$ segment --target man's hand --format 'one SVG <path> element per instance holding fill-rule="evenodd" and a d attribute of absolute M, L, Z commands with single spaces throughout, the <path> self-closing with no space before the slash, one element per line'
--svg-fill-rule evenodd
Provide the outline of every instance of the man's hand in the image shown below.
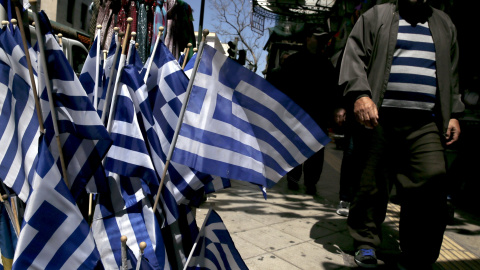
<path fill-rule="evenodd" d="M 357 99 L 354 104 L 354 113 L 357 120 L 360 123 L 368 128 L 372 128 L 378 125 L 378 117 L 379 119 L 377 107 L 370 97 L 362 97 L 358 99 Z"/>
<path fill-rule="evenodd" d="M 446 135 L 446 141 L 447 139 L 446 145 L 450 145 L 456 141 L 458 140 L 461 131 L 460 129 L 460 125 L 458 120 L 456 119 L 450 119 L 447 130 Z"/>

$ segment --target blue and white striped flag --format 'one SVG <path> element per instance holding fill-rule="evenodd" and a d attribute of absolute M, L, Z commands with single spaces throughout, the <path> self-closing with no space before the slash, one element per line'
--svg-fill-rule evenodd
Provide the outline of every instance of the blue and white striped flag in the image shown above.
<path fill-rule="evenodd" d="M 186 269 L 190 270 L 201 269 L 217 270 L 224 269 L 248 269 L 236 247 L 225 225 L 219 215 L 212 209 L 210 209 L 206 217 L 205 224 L 199 234 L 199 238 L 196 245 L 190 260 Z"/>
<path fill-rule="evenodd" d="M 45 55 L 47 62 L 48 71 L 53 89 L 53 95 L 58 120 L 59 134 L 67 172 L 67 177 L 70 189 L 75 199 L 83 192 L 88 181 L 95 175 L 95 181 L 100 183 L 105 180 L 105 175 L 98 174 L 99 169 L 102 173 L 101 163 L 112 143 L 108 133 L 74 72 L 54 37 L 49 26 L 48 18 L 41 11 L 39 15 L 42 29 L 46 29 L 45 42 Z M 40 69 L 39 81 L 40 101 L 45 121 L 45 129 L 53 129 L 53 125 L 43 71 Z M 57 143 L 53 142 L 49 146 L 55 159 L 60 158 Z M 46 134 L 48 143 L 53 140 L 53 134 Z"/>
<path fill-rule="evenodd" d="M 26 269 L 94 269 L 100 257 L 88 225 L 77 206 L 75 200 L 64 182 L 55 158 L 51 154 L 48 148 L 49 141 L 44 136 L 40 137 L 38 160 L 33 185 L 33 190 L 29 198 L 24 214 L 24 223 L 19 236 L 14 258 L 13 269 L 21 270 Z M 46 129 L 46 134 L 54 132 L 50 129 Z"/>
<path fill-rule="evenodd" d="M 0 179 L 18 195 L 21 200 L 26 201 L 30 193 L 30 187 L 32 182 L 37 158 L 39 130 L 39 124 L 25 55 L 23 51 L 23 46 L 17 42 L 10 31 L 4 28 L 0 33 L 0 124 L 3 128 L 0 132 L 0 172 Z"/>
<path fill-rule="evenodd" d="M 311 117 L 290 99 L 264 79 L 220 53 L 206 44 L 203 53 L 178 139 L 172 160 L 183 164 L 202 172 L 227 178 L 246 181 L 270 188 L 290 170 L 303 162 L 330 141 Z"/>
<path fill-rule="evenodd" d="M 129 48 L 128 53 L 126 60 L 126 65 L 132 64 L 130 65 L 132 65 L 137 69 L 140 74 L 144 68 L 144 66 L 141 59 L 135 46 L 135 41 L 133 40 L 131 40 L 129 44 Z"/>
<path fill-rule="evenodd" d="M 97 33 L 94 40 L 84 64 L 80 75 L 79 80 L 87 94 L 87 95 L 93 105 L 95 94 L 95 89 L 97 89 L 97 106 L 101 96 L 103 96 L 103 70 L 102 61 L 100 61 L 100 66 L 97 66 L 97 57 L 102 58 L 102 53 L 98 54 L 100 46 L 100 41 L 99 37 L 100 31 L 97 30 Z M 98 105 L 97 110 L 103 110 Z M 96 78 L 97 71 L 99 76 Z"/>
<path fill-rule="evenodd" d="M 114 269 L 121 264 L 120 255 L 120 244 L 119 240 L 122 235 L 127 236 L 127 243 L 138 256 L 139 252 L 138 245 L 141 241 L 147 243 L 144 255 L 156 268 L 170 268 L 160 229 L 145 193 L 150 193 L 147 183 L 158 189 L 158 179 L 148 152 L 137 117 L 137 109 L 131 97 L 133 83 L 131 76 L 141 81 L 138 72 L 131 64 L 123 69 L 119 85 L 119 93 L 116 99 L 117 103 L 110 135 L 113 140 L 113 144 L 104 160 L 105 170 L 109 172 L 110 193 L 99 194 L 100 200 L 96 208 L 94 220 L 92 227 L 98 244 L 104 266 Z"/>
<path fill-rule="evenodd" d="M 161 174 L 164 170 L 166 159 L 177 123 L 188 83 L 188 79 L 183 72 L 180 66 L 163 42 L 159 42 L 156 52 L 153 56 L 150 70 L 146 82 L 147 87 L 135 92 L 142 114 L 154 165 L 156 170 Z M 173 162 L 169 162 L 168 173 L 164 181 L 165 188 L 174 196 L 178 204 L 186 204 L 196 200 L 199 196 L 203 196 L 203 192 L 198 192 L 203 190 L 204 183 L 208 183 L 212 178 L 211 176 L 197 172 L 184 165 Z"/>

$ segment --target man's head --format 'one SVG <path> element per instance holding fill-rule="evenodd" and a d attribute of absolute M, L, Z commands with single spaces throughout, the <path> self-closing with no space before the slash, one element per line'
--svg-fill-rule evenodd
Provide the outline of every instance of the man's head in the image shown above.
<path fill-rule="evenodd" d="M 431 12 L 431 10 L 428 4 L 428 0 L 398 0 L 399 6 L 400 15 L 408 22 L 412 24 L 416 24 L 420 22 L 422 23 L 426 21 Z"/>
<path fill-rule="evenodd" d="M 305 42 L 307 49 L 310 53 L 315 54 L 320 53 L 324 48 L 324 47 L 327 43 L 330 37 L 330 34 L 323 28 L 319 26 L 315 25 L 310 25 L 306 27 L 305 34 L 305 38 L 306 38 Z"/>

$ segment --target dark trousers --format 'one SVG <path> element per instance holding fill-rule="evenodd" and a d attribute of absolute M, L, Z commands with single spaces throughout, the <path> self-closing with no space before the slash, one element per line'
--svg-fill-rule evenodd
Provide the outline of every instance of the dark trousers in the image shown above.
<path fill-rule="evenodd" d="M 351 202 L 353 198 L 353 192 L 354 186 L 357 181 L 358 177 L 358 173 L 357 165 L 354 158 L 353 147 L 353 139 L 350 131 L 345 133 L 343 145 L 343 154 L 340 174 L 339 193 L 339 199 L 342 201 Z"/>
<path fill-rule="evenodd" d="M 424 264 L 434 263 L 438 257 L 443 239 L 443 234 L 446 227 L 446 200 L 445 183 L 446 167 L 444 155 L 444 149 L 437 126 L 432 122 L 418 126 L 410 124 L 385 124 L 393 121 L 386 121 L 373 129 L 359 128 L 354 135 L 354 151 L 358 151 L 362 158 L 357 159 L 361 169 L 361 173 L 358 185 L 355 190 L 355 195 L 351 205 L 347 223 L 356 248 L 377 248 L 381 241 L 381 225 L 385 218 L 391 188 L 394 181 L 398 181 L 396 186 L 399 192 L 401 208 L 399 230 L 400 246 L 402 254 L 407 261 L 413 261 Z"/>
<path fill-rule="evenodd" d="M 302 175 L 302 170 L 304 175 L 304 184 L 307 189 L 314 188 L 318 182 L 320 178 L 323 168 L 325 148 L 323 148 L 317 152 L 307 159 L 304 163 L 297 166 L 287 173 L 288 180 L 291 181 L 298 182 Z"/>

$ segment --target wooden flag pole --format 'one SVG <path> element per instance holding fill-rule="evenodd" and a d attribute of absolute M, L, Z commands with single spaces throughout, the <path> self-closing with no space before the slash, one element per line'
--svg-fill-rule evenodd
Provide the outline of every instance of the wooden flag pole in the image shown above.
<path fill-rule="evenodd" d="M 63 49 L 63 42 L 62 41 L 63 35 L 64 34 L 60 33 L 56 36 L 58 37 L 58 42 L 61 48 L 62 47 Z"/>
<path fill-rule="evenodd" d="M 17 26 L 17 20 L 13 18 L 13 19 L 10 20 L 10 23 L 12 23 L 14 30 Z"/>
<path fill-rule="evenodd" d="M 38 43 L 40 51 L 40 59 L 38 60 L 41 64 L 44 72 L 45 80 L 49 102 L 53 125 L 59 153 L 59 157 L 61 162 L 62 172 L 64 180 L 68 187 L 70 187 L 68 182 L 66 165 L 65 162 L 60 139 L 56 111 L 53 99 L 51 82 L 49 78 L 45 55 L 44 38 L 40 30 L 40 26 L 35 28 Z M 31 0 L 29 1 L 32 6 L 34 20 L 38 26 L 39 24 L 38 15 L 36 11 L 37 0 Z"/>
<path fill-rule="evenodd" d="M 145 84 L 147 81 L 148 77 L 151 67 L 153 60 L 155 54 L 159 43 L 163 34 L 164 28 L 163 26 L 160 26 L 156 41 L 154 47 L 152 51 L 151 56 L 148 63 L 147 68 L 144 79 Z"/>
<path fill-rule="evenodd" d="M 127 246 L 126 241 L 127 243 L 127 238 L 124 234 L 120 239 L 121 243 L 121 269 L 124 270 L 128 270 L 127 255 Z"/>
<path fill-rule="evenodd" d="M 29 72 L 30 78 L 35 104 L 37 116 L 38 119 L 40 132 L 43 134 L 44 132 L 43 117 L 41 108 L 38 96 L 37 89 L 35 81 L 30 55 L 26 38 L 26 34 L 23 26 L 22 17 L 18 4 L 14 4 L 15 8 L 16 15 L 19 21 L 18 25 L 21 35 L 23 46 Z"/>
<path fill-rule="evenodd" d="M 107 131 L 110 133 L 112 126 L 112 120 L 116 107 L 116 101 L 118 93 L 118 86 L 123 68 L 125 64 L 128 39 L 129 33 L 130 35 L 130 30 L 131 24 L 133 20 L 130 16 L 127 19 L 127 26 L 125 36 L 123 39 L 122 52 L 120 58 L 119 66 L 118 68 L 115 85 L 113 89 L 113 96 L 112 94 L 110 109 L 107 124 L 106 122 Z M 107 113 L 103 111 L 102 116 Z M 107 103 L 107 99 L 105 102 Z"/>
<path fill-rule="evenodd" d="M 14 229 L 17 237 L 18 237 L 20 232 L 20 228 L 17 214 L 13 212 L 15 211 L 13 209 L 10 205 L 8 201 L 8 195 L 4 194 L 5 195 L 0 195 L 0 202 L 4 204 L 6 210 L 9 217 L 14 225 Z"/>
<path fill-rule="evenodd" d="M 99 110 L 98 109 L 98 102 L 99 82 L 100 67 L 101 57 L 101 39 L 100 41 L 102 25 L 98 24 L 96 28 L 97 28 L 96 36 L 97 36 L 96 60 L 95 75 L 95 79 L 94 98 L 93 103 L 95 111 Z"/>
<path fill-rule="evenodd" d="M 154 211 L 156 211 L 164 181 L 170 161 L 171 157 L 172 157 L 173 153 L 183 120 L 183 119 L 188 102 L 193 85 L 193 84 L 203 52 L 204 45 L 205 43 L 206 37 L 209 33 L 208 28 L 203 31 L 203 36 L 198 52 L 192 72 L 192 74 L 190 79 L 186 90 L 186 94 L 182 106 L 173 138 L 170 147 L 169 151 L 166 158 L 166 161 L 162 176 L 157 193 L 153 207 Z"/>
<path fill-rule="evenodd" d="M 106 96 L 105 100 L 101 119 L 103 124 L 106 125 L 105 121 L 110 107 L 110 102 L 112 94 L 112 81 L 113 75 L 116 71 L 115 66 L 117 61 L 121 46 L 119 41 L 117 41 L 116 51 L 115 52 L 113 60 L 113 64 L 111 69 L 110 72 L 110 79 L 107 87 Z M 115 26 L 114 30 L 116 35 L 118 36 L 119 28 Z"/>
<path fill-rule="evenodd" d="M 140 270 L 141 262 L 141 260 L 144 255 L 144 249 L 145 249 L 147 245 L 146 243 L 142 241 L 139 245 L 140 250 L 140 254 L 137 260 L 136 270 Z"/>
<path fill-rule="evenodd" d="M 182 65 L 182 70 L 184 70 L 186 63 L 188 59 L 188 55 L 190 51 L 190 49 L 192 46 L 191 42 L 190 44 L 189 42 L 187 45 L 186 51 L 184 55 L 184 59 Z"/>

